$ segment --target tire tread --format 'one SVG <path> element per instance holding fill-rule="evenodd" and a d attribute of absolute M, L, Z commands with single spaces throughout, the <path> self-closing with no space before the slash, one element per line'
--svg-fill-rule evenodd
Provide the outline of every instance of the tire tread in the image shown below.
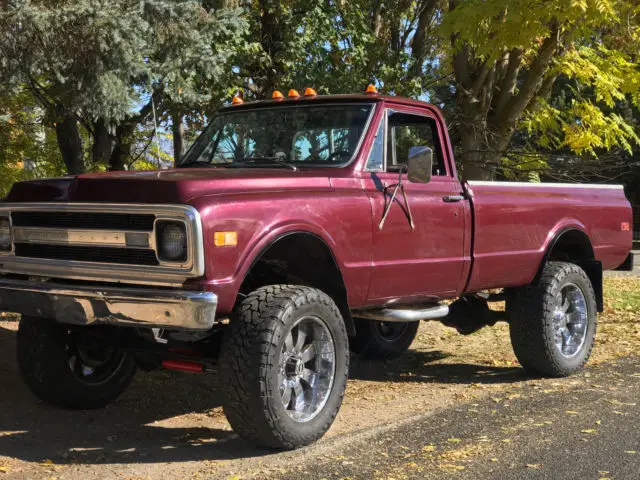
<path fill-rule="evenodd" d="M 554 351 L 553 341 L 549 336 L 552 329 L 552 321 L 554 306 L 554 295 L 557 291 L 563 278 L 574 275 L 582 278 L 587 289 L 584 293 L 587 301 L 591 306 L 595 306 L 595 292 L 585 272 L 578 265 L 564 262 L 548 262 L 543 271 L 538 285 L 521 288 L 507 301 L 507 313 L 509 318 L 511 342 L 518 361 L 528 372 L 556 377 L 562 377 L 567 376 L 584 367 L 590 356 L 594 345 L 593 339 L 587 339 L 588 343 L 587 351 L 583 353 L 581 361 L 576 365 L 568 367 Z"/>
<path fill-rule="evenodd" d="M 248 295 L 240 305 L 236 313 L 221 352 L 221 381 L 224 398 L 223 409 L 234 431 L 242 437 L 262 446 L 273 448 L 293 449 L 313 442 L 326 432 L 335 419 L 344 395 L 344 388 L 340 390 L 338 403 L 323 427 L 316 432 L 297 435 L 283 429 L 276 412 L 271 408 L 270 401 L 274 396 L 279 397 L 279 392 L 273 392 L 264 380 L 276 359 L 274 353 L 278 344 L 280 327 L 284 325 L 284 317 L 292 306 L 299 307 L 309 304 L 321 304 L 330 309 L 333 315 L 338 318 L 342 336 L 346 341 L 347 333 L 338 308 L 331 298 L 319 290 L 304 286 L 290 285 L 271 285 L 260 288 Z M 342 379 L 334 378 L 334 385 L 346 383 L 348 369 L 344 370 Z"/>

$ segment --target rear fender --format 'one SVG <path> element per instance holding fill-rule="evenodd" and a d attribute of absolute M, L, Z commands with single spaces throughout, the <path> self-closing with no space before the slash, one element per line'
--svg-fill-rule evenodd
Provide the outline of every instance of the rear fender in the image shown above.
<path fill-rule="evenodd" d="M 585 272 L 591 281 L 596 297 L 598 312 L 603 312 L 603 270 L 602 263 L 595 259 L 594 251 L 589 236 L 583 231 L 577 228 L 565 228 L 554 236 L 549 243 L 532 285 L 539 285 L 542 274 L 547 262 L 555 260 L 571 262 L 581 267 Z"/>

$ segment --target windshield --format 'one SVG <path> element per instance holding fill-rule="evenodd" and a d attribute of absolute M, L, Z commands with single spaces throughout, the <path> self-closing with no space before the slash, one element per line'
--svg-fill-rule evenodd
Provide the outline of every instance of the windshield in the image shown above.
<path fill-rule="evenodd" d="M 355 153 L 365 130 L 373 104 L 342 104 L 338 105 L 291 105 L 251 110 L 226 111 L 216 116 L 182 160 L 178 166 L 183 167 L 208 165 L 233 167 L 270 166 L 292 168 L 306 166 L 340 166 L 349 162 Z"/>

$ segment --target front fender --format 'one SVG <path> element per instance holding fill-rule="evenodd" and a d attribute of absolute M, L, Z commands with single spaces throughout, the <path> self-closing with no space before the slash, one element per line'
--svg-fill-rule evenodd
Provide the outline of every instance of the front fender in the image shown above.
<path fill-rule="evenodd" d="M 206 259 L 205 278 L 198 282 L 204 288 L 219 295 L 219 312 L 230 312 L 235 304 L 236 296 L 245 277 L 254 262 L 267 247 L 279 238 L 292 232 L 305 232 L 316 236 L 328 246 L 342 274 L 352 307 L 359 306 L 365 301 L 369 285 L 371 270 L 372 223 L 370 205 L 364 193 L 359 195 L 331 192 L 279 192 L 257 195 L 225 195 L 214 199 L 210 197 L 193 202 L 202 217 Z M 216 231 L 233 231 L 238 233 L 238 244 L 233 247 L 216 247 L 213 240 Z"/>

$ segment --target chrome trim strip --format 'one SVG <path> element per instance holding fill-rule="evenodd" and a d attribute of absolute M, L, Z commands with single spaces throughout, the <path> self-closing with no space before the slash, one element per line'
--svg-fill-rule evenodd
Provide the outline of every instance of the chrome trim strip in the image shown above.
<path fill-rule="evenodd" d="M 159 266 L 133 265 L 19 257 L 13 252 L 0 252 L 0 273 L 12 273 L 48 277 L 84 280 L 96 280 L 108 282 L 127 282 L 139 284 L 174 286 L 182 285 L 187 279 L 203 276 L 205 267 L 203 234 L 201 218 L 196 208 L 186 205 L 146 204 L 59 203 L 42 203 L 0 204 L 0 215 L 21 211 L 70 212 L 152 214 L 156 216 L 156 221 L 165 220 L 184 222 L 187 226 L 188 261 L 183 264 L 161 261 Z M 155 223 L 154 230 L 151 234 L 150 248 L 155 249 Z"/>
<path fill-rule="evenodd" d="M 146 231 L 136 231 L 96 230 L 65 228 L 31 227 L 12 227 L 14 243 L 44 244 L 61 245 L 92 246 L 118 247 L 127 248 L 126 238 L 126 234 L 146 235 L 148 244 L 148 247 L 136 247 L 141 248 L 151 249 L 151 236 L 152 232 Z"/>
<path fill-rule="evenodd" d="M 85 326 L 95 324 L 101 324 L 143 328 L 164 328 L 184 330 L 209 330 L 215 323 L 215 315 L 217 304 L 217 296 L 209 292 L 197 292 L 136 288 L 86 287 L 82 288 L 55 283 L 0 279 L 0 309 L 35 316 L 53 319 L 61 323 Z"/>
<path fill-rule="evenodd" d="M 388 115 L 387 112 L 388 109 L 384 109 L 383 116 L 375 127 L 376 134 L 368 152 L 362 152 L 365 159 L 365 165 L 362 172 L 373 173 L 381 173 L 386 171 L 387 142 Z M 378 168 L 368 168 L 367 165 L 369 158 L 374 147 L 378 132 L 381 126 L 383 126 L 382 130 L 383 140 L 382 154 L 383 158 L 383 163 L 382 167 Z M 373 128 L 373 125 L 370 126 Z"/>
<path fill-rule="evenodd" d="M 542 187 L 551 188 L 555 187 L 564 188 L 576 188 L 599 189 L 605 189 L 620 190 L 624 188 L 623 185 L 590 184 L 580 184 L 558 183 L 535 183 L 519 182 L 485 181 L 468 181 L 469 184 L 473 186 L 494 186 L 501 187 L 499 186 L 522 187 Z"/>

